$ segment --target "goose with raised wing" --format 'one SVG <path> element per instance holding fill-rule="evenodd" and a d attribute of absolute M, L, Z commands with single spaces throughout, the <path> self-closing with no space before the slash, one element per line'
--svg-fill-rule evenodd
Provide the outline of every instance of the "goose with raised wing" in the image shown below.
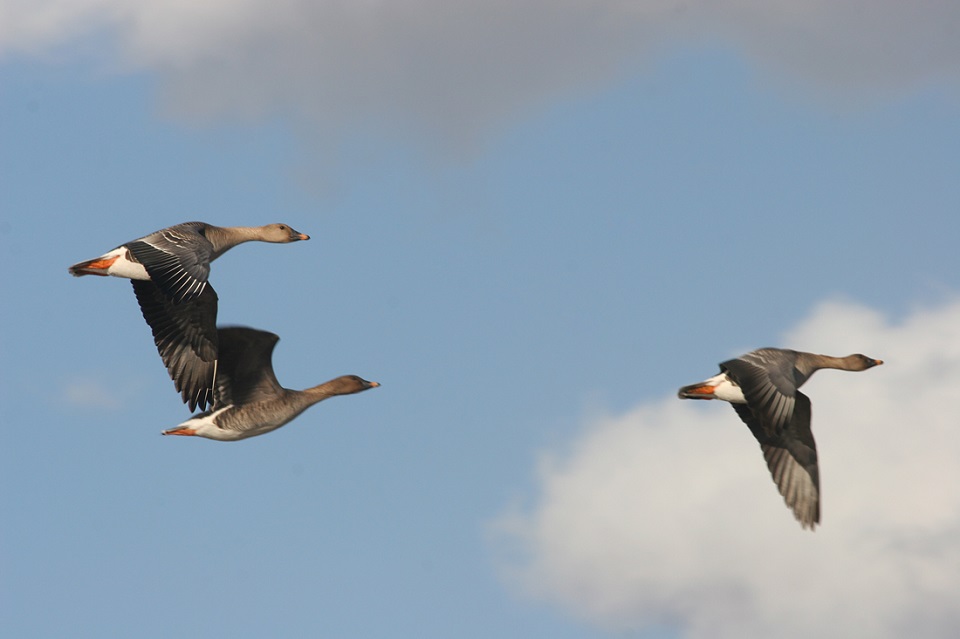
<path fill-rule="evenodd" d="M 291 421 L 311 406 L 330 397 L 358 393 L 381 385 L 353 375 L 345 375 L 302 391 L 283 388 L 276 378 L 272 364 L 272 352 L 280 337 L 272 333 L 245 327 L 223 327 L 218 330 L 220 357 L 213 406 L 211 410 L 195 416 L 174 428 L 163 431 L 163 435 L 197 436 L 222 441 L 235 441 L 264 434 L 277 429 Z"/>
<path fill-rule="evenodd" d="M 310 239 L 288 225 L 280 223 L 257 227 L 220 227 L 200 222 L 188 222 L 166 228 L 124 244 L 96 258 L 75 264 L 68 271 L 75 276 L 94 275 L 130 278 L 144 318 L 151 328 L 158 351 L 178 391 L 191 410 L 206 408 L 212 401 L 218 354 L 216 321 L 218 298 L 208 279 L 210 263 L 231 248 L 247 241 L 286 243 Z"/>
<path fill-rule="evenodd" d="M 861 371 L 880 365 L 882 361 L 859 354 L 837 357 L 777 348 L 762 348 L 719 364 L 721 373 L 702 382 L 679 388 L 678 396 L 683 399 L 720 399 L 730 403 L 758 441 L 774 481 L 786 503 L 802 526 L 813 530 L 820 521 L 820 486 L 816 445 L 811 429 L 811 404 L 809 398 L 798 390 L 814 372 L 823 369 Z"/>

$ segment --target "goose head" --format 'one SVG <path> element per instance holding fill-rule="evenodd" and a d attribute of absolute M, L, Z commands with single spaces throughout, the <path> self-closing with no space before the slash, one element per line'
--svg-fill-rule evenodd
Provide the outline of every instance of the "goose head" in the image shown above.
<path fill-rule="evenodd" d="M 845 360 L 851 371 L 859 371 L 866 370 L 875 366 L 882 365 L 884 361 L 877 359 L 871 358 L 859 353 L 850 355 L 843 359 Z"/>
<path fill-rule="evenodd" d="M 309 236 L 297 231 L 287 224 L 280 223 L 276 223 L 261 227 L 260 238 L 263 241 L 275 243 L 286 243 L 303 240 L 310 240 Z"/>
<path fill-rule="evenodd" d="M 356 375 L 345 375 L 330 381 L 326 384 L 328 392 L 332 395 L 343 395 L 356 393 L 380 386 L 378 382 L 368 381 Z"/>

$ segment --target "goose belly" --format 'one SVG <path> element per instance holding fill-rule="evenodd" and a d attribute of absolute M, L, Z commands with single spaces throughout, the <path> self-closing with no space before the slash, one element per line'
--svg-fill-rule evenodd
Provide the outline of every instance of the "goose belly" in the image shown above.
<path fill-rule="evenodd" d="M 270 401 L 264 403 L 241 406 L 230 406 L 220 410 L 220 415 L 215 414 L 211 416 L 216 432 L 210 434 L 204 433 L 202 435 L 226 441 L 244 439 L 265 434 L 284 426 L 305 410 L 305 407 L 294 412 L 272 410 L 274 402 Z"/>

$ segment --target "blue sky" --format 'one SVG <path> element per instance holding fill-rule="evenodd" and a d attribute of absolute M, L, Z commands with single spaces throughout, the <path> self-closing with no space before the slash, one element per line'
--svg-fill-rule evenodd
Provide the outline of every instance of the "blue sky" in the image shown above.
<path fill-rule="evenodd" d="M 633 12 L 615 3 L 365 3 L 347 8 L 292 0 L 203 6 L 93 0 L 77 3 L 0 3 L 0 60 L 0 251 L 4 297 L 0 409 L 5 427 L 0 624 L 15 636 L 672 637 L 848 635 L 869 619 L 871 636 L 955 636 L 960 626 L 952 595 L 960 586 L 960 438 L 950 411 L 960 379 L 960 221 L 960 113 L 956 8 L 924 3 L 906 18 L 892 1 L 860 21 L 849 2 L 791 11 L 789 3 L 742 3 L 719 14 L 705 3 L 652 2 Z M 276 433 L 234 444 L 158 436 L 188 417 L 160 361 L 126 281 L 68 276 L 66 266 L 162 227 L 193 219 L 221 225 L 290 224 L 314 239 L 287 246 L 243 245 L 212 266 L 222 324 L 244 324 L 280 334 L 273 364 L 282 385 L 301 389 L 349 372 L 383 384 L 374 391 L 322 403 Z M 717 361 L 766 344 L 882 358 L 888 365 L 859 375 L 823 373 L 810 382 L 824 493 L 824 525 L 814 534 L 799 529 L 773 489 L 755 442 L 729 407 L 675 401 L 676 388 L 714 374 Z"/>

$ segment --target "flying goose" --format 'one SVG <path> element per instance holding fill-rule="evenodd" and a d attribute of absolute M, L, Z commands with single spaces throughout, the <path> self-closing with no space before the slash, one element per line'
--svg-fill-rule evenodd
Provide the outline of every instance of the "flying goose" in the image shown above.
<path fill-rule="evenodd" d="M 355 375 L 345 375 L 302 391 L 288 389 L 281 387 L 273 371 L 272 352 L 280 337 L 272 333 L 245 327 L 224 327 L 218 329 L 220 357 L 212 409 L 195 416 L 176 427 L 163 431 L 162 435 L 198 436 L 221 441 L 235 441 L 267 433 L 288 423 L 314 404 L 333 396 L 351 394 L 378 387 L 379 383 L 365 380 Z"/>
<path fill-rule="evenodd" d="M 151 328 L 158 351 L 178 391 L 191 411 L 198 407 L 202 410 L 211 403 L 217 364 L 217 336 L 216 323 L 218 296 L 207 280 L 211 262 L 236 245 L 249 241 L 287 243 L 310 238 L 285 224 L 273 224 L 257 227 L 220 227 L 200 222 L 188 222 L 166 228 L 120 246 L 99 257 L 74 264 L 68 271 L 75 276 L 92 275 L 120 277 L 130 279 L 144 318 Z"/>
<path fill-rule="evenodd" d="M 803 527 L 813 530 L 820 521 L 820 490 L 816 446 L 811 430 L 811 404 L 809 398 L 798 390 L 815 371 L 827 368 L 851 371 L 862 371 L 884 363 L 860 354 L 838 357 L 774 348 L 762 348 L 719 364 L 721 373 L 702 382 L 680 388 L 677 396 L 683 399 L 719 399 L 729 402 L 759 442 L 772 477 L 785 501 Z"/>

